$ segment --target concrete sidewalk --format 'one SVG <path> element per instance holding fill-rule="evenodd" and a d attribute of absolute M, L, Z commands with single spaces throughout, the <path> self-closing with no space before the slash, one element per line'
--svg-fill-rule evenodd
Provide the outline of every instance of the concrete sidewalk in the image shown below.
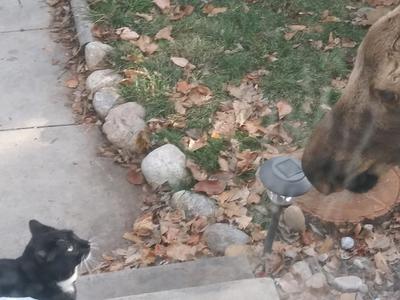
<path fill-rule="evenodd" d="M 53 42 L 50 36 L 50 17 L 49 8 L 44 0 L 5 0 L 0 2 L 0 185 L 0 257 L 16 257 L 21 253 L 29 238 L 28 221 L 33 218 L 50 225 L 73 229 L 80 235 L 87 238 L 96 237 L 101 251 L 110 250 L 119 246 L 123 243 L 121 236 L 132 224 L 139 211 L 139 190 L 127 182 L 125 178 L 126 171 L 107 159 L 97 157 L 96 150 L 103 140 L 98 127 L 75 125 L 68 98 L 70 91 L 63 86 L 65 78 L 57 79 L 63 74 L 63 62 L 67 62 L 66 52 L 61 45 Z M 51 62 L 56 60 L 61 61 L 56 66 Z"/>

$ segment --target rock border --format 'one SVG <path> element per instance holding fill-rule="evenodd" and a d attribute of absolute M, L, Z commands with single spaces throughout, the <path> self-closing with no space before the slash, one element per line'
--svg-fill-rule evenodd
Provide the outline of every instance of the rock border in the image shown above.
<path fill-rule="evenodd" d="M 71 0 L 70 3 L 75 24 L 75 28 L 77 32 L 77 36 L 81 47 L 83 48 L 87 44 L 94 41 L 93 34 L 92 36 L 91 29 L 93 24 L 87 16 L 89 15 L 89 11 L 88 4 L 86 0 Z"/>
<path fill-rule="evenodd" d="M 111 46 L 96 40 L 92 34 L 91 30 L 94 25 L 89 19 L 89 9 L 86 0 L 71 0 L 72 12 L 80 45 L 84 51 L 86 68 L 90 73 L 86 79 L 86 88 L 97 116 L 102 124 L 101 128 L 110 143 L 123 151 L 131 154 L 144 152 L 138 149 L 143 138 L 143 134 L 147 135 L 147 125 L 145 121 L 145 109 L 136 102 L 126 102 L 118 92 L 117 87 L 122 80 L 122 76 L 107 66 L 107 57 L 109 52 L 113 50 Z M 141 163 L 142 173 L 149 185 L 156 191 L 166 183 L 175 188 L 185 185 L 189 179 L 189 173 L 186 167 L 186 156 L 179 148 L 172 144 L 165 144 L 147 153 Z M 198 216 L 204 216 L 211 221 L 204 239 L 214 254 L 224 254 L 226 247 L 233 245 L 244 245 L 250 241 L 250 237 L 243 231 L 233 226 L 222 223 L 215 223 L 216 208 L 212 200 L 203 195 L 197 194 L 189 190 L 180 190 L 181 193 L 188 193 L 191 199 L 186 199 L 186 203 L 174 204 L 185 206 L 187 215 Z M 201 197 L 203 201 L 195 201 L 196 196 Z M 222 246 L 217 244 L 221 242 Z"/>

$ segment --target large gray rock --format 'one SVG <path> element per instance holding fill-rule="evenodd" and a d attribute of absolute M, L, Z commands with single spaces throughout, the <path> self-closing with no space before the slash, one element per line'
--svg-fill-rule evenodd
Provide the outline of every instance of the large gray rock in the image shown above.
<path fill-rule="evenodd" d="M 312 275 L 311 269 L 310 268 L 307 262 L 303 261 L 299 261 L 292 265 L 292 273 L 296 276 L 300 278 L 304 281 L 305 281 L 311 277 Z"/>
<path fill-rule="evenodd" d="M 191 218 L 195 216 L 204 216 L 210 218 L 214 216 L 216 212 L 216 207 L 215 202 L 206 196 L 188 191 L 182 190 L 174 193 L 170 201 L 170 205 L 174 208 L 176 208 L 184 210 L 186 217 Z"/>
<path fill-rule="evenodd" d="M 108 112 L 116 105 L 124 103 L 124 99 L 120 96 L 115 88 L 111 87 L 105 87 L 96 92 L 93 98 L 93 106 L 97 114 L 103 119 L 107 116 Z"/>
<path fill-rule="evenodd" d="M 131 152 L 139 151 L 138 140 L 139 134 L 146 128 L 146 124 L 143 119 L 145 114 L 143 107 L 134 102 L 128 102 L 111 109 L 108 114 L 103 125 L 103 131 L 110 142 L 118 147 Z"/>
<path fill-rule="evenodd" d="M 93 93 L 104 87 L 115 87 L 122 80 L 122 76 L 118 74 L 113 70 L 109 69 L 104 69 L 106 70 L 97 70 L 90 74 L 87 79 L 86 82 L 86 88 Z"/>
<path fill-rule="evenodd" d="M 93 71 L 101 68 L 105 66 L 106 64 L 106 58 L 108 54 L 112 52 L 113 48 L 110 46 L 106 44 L 96 41 L 88 43 L 85 47 L 85 56 L 86 64 L 89 70 Z"/>
<path fill-rule="evenodd" d="M 247 234 L 232 226 L 227 224 L 221 223 L 217 223 L 215 224 L 209 225 L 206 229 L 204 233 L 204 237 L 207 244 L 211 251 L 217 254 L 224 253 L 227 247 L 234 244 L 246 244 L 250 242 L 250 238 Z"/>
<path fill-rule="evenodd" d="M 186 168 L 186 158 L 183 152 L 181 151 L 175 146 L 171 144 L 166 144 L 150 152 L 143 160 L 141 164 L 141 170 L 147 182 L 154 188 L 166 183 L 173 187 L 176 187 L 183 183 L 187 180 L 188 176 Z"/>
<path fill-rule="evenodd" d="M 339 277 L 335 278 L 332 284 L 338 290 L 342 292 L 355 292 L 359 291 L 363 289 L 364 285 L 360 277 L 354 276 L 342 276 L 344 277 Z"/>

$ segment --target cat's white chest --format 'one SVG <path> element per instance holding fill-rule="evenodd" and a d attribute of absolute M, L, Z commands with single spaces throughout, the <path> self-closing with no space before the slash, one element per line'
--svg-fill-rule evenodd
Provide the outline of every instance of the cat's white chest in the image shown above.
<path fill-rule="evenodd" d="M 64 293 L 73 293 L 75 292 L 75 288 L 74 284 L 76 281 L 78 277 L 78 269 L 76 266 L 74 274 L 69 278 L 63 281 L 57 283 L 57 284 L 61 289 Z"/>

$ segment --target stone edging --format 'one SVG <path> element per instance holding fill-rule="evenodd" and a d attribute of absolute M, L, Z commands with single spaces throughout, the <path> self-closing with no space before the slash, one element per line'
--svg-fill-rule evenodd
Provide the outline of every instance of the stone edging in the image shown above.
<path fill-rule="evenodd" d="M 88 17 L 89 13 L 88 5 L 86 0 L 70 0 L 70 3 L 77 33 L 77 35 L 80 45 L 82 48 L 87 44 L 94 41 L 94 39 L 91 33 L 92 23 Z"/>

